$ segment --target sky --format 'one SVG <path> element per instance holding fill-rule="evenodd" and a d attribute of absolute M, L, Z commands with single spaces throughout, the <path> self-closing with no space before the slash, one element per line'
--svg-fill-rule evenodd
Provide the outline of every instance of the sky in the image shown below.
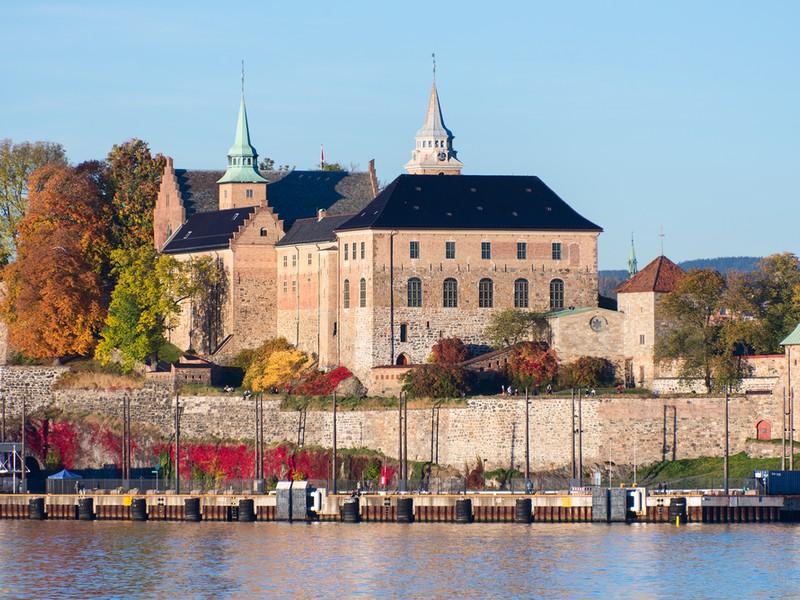
<path fill-rule="evenodd" d="M 380 182 L 387 183 L 402 173 L 424 119 L 432 80 L 432 53 L 436 53 L 436 77 L 445 123 L 455 136 L 454 146 L 468 174 L 535 174 L 577 211 L 603 228 L 599 243 L 599 268 L 625 269 L 633 235 L 640 268 L 662 253 L 676 261 L 724 256 L 763 256 L 778 252 L 798 252 L 800 133 L 800 2 L 686 1 L 657 2 L 622 1 L 420 2 L 265 2 L 30 0 L 0 4 L 0 136 L 15 142 L 45 140 L 62 143 L 72 163 L 105 157 L 113 145 L 135 137 L 147 141 L 153 152 L 172 156 L 177 168 L 224 169 L 233 138 L 241 91 L 241 60 L 245 61 L 245 92 L 252 142 L 261 156 L 302 169 L 317 167 L 322 144 L 326 161 L 365 168 L 374 157 Z"/>

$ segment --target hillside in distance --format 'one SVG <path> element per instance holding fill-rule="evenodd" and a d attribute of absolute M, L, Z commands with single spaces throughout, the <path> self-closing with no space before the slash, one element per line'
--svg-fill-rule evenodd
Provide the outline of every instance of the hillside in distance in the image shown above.
<path fill-rule="evenodd" d="M 750 272 L 756 269 L 761 257 L 721 257 L 717 258 L 696 259 L 684 261 L 677 264 L 685 271 L 693 268 L 706 269 L 714 269 L 723 273 L 730 271 Z M 613 298 L 617 297 L 612 292 L 628 278 L 628 272 L 624 268 L 614 270 L 599 270 L 598 275 L 598 289 L 600 295 Z"/>

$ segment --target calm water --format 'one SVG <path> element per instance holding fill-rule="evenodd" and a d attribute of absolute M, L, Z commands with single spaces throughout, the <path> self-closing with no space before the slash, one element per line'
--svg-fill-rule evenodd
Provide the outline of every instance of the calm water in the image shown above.
<path fill-rule="evenodd" d="M 800 525 L 690 525 L 677 528 L 671 525 L 509 524 L 383 524 L 173 523 L 0 521 L 0 598 L 443 598 L 466 597 L 497 598 L 800 598 Z"/>

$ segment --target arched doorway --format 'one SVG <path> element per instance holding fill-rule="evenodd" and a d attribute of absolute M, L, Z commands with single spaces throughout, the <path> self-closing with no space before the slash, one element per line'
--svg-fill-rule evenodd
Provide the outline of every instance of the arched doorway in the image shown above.
<path fill-rule="evenodd" d="M 756 427 L 757 431 L 757 440 L 771 440 L 771 423 L 766 420 L 762 420 L 757 423 Z"/>
<path fill-rule="evenodd" d="M 396 361 L 396 365 L 399 366 L 406 366 L 410 364 L 410 360 L 408 356 L 404 353 L 402 353 L 397 357 Z"/>

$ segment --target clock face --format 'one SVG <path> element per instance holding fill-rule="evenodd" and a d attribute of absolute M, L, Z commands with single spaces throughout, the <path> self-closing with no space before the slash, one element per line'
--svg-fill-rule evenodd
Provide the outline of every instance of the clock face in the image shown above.
<path fill-rule="evenodd" d="M 446 153 L 444 152 L 439 152 L 438 155 L 438 160 L 440 161 L 444 161 L 446 158 Z"/>
<path fill-rule="evenodd" d="M 599 331 L 603 328 L 604 324 L 604 323 L 603 319 L 597 316 L 594 316 L 590 321 L 590 327 L 595 331 Z"/>

